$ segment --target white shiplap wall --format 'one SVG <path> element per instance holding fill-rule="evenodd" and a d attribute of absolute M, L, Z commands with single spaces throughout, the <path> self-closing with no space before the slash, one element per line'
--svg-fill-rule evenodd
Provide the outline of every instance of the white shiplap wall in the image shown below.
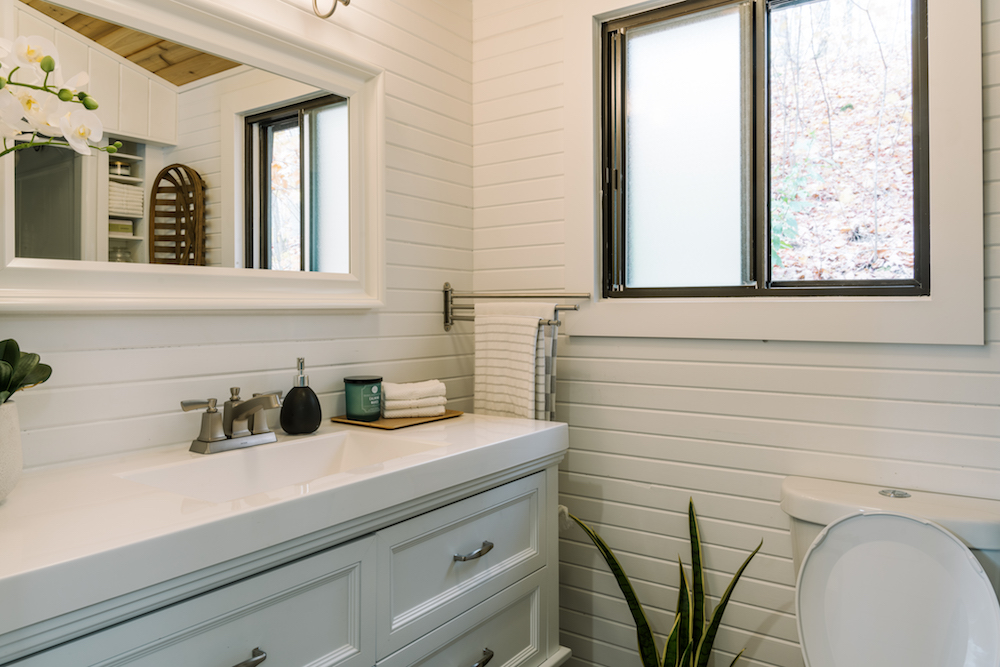
<path fill-rule="evenodd" d="M 763 538 L 764 546 L 737 589 L 718 640 L 719 665 L 728 665 L 737 651 L 748 648 L 739 664 L 802 666 L 794 617 L 794 583 L 788 522 L 778 505 L 782 477 L 794 474 L 961 493 L 968 489 L 1000 499 L 1000 299 L 1000 0 L 983 0 L 986 138 L 987 346 L 964 347 L 565 337 L 560 341 L 558 418 L 570 424 L 570 452 L 562 467 L 560 501 L 594 525 L 617 551 L 660 633 L 670 631 L 676 594 L 678 552 L 688 563 L 686 513 L 687 498 L 693 498 L 700 513 L 711 593 L 719 595 L 747 553 Z M 477 289 L 564 289 L 562 251 L 566 235 L 590 221 L 563 221 L 562 142 L 582 139 L 563 136 L 562 67 L 563 14 L 573 11 L 573 1 L 525 0 L 504 4 L 474 0 L 474 44 L 475 284 Z M 573 649 L 572 667 L 638 665 L 633 625 L 615 582 L 587 538 L 576 529 L 563 533 L 561 544 L 561 642 Z"/>
<path fill-rule="evenodd" d="M 342 376 L 373 372 L 398 383 L 438 377 L 446 381 L 451 408 L 470 409 L 472 388 L 469 334 L 442 331 L 440 286 L 448 280 L 461 290 L 472 287 L 472 9 L 470 0 L 366 0 L 341 9 L 332 20 L 322 21 L 307 11 L 277 0 L 228 3 L 296 33 L 296 40 L 332 45 L 386 70 L 387 307 L 374 313 L 218 315 L 214 314 L 40 316 L 0 315 L 0 337 L 13 337 L 56 369 L 50 382 L 17 396 L 26 464 L 30 467 L 191 440 L 198 431 L 199 415 L 179 411 L 180 399 L 214 397 L 225 400 L 230 386 L 242 386 L 243 393 L 291 387 L 296 356 L 303 356 L 325 415 L 344 412 Z M 211 172 L 210 160 L 198 166 Z"/>

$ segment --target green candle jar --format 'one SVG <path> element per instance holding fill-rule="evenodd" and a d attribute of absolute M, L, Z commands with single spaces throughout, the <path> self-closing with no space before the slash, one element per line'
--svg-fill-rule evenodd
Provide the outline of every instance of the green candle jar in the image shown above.
<path fill-rule="evenodd" d="M 344 378 L 346 403 L 346 415 L 348 419 L 367 422 L 379 419 L 381 412 L 381 376 L 353 376 Z"/>

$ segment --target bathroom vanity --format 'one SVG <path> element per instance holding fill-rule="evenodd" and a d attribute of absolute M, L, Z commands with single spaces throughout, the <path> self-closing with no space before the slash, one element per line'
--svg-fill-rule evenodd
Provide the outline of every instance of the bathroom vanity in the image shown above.
<path fill-rule="evenodd" d="M 242 667 L 272 664 L 286 667 L 453 666 L 556 667 L 570 656 L 558 645 L 556 467 L 568 444 L 565 424 L 466 415 L 387 434 L 357 427 L 324 425 L 315 435 L 281 438 L 274 444 L 211 455 L 191 454 L 184 446 L 29 472 L 0 509 L 0 665 L 80 667 L 96 665 Z"/>

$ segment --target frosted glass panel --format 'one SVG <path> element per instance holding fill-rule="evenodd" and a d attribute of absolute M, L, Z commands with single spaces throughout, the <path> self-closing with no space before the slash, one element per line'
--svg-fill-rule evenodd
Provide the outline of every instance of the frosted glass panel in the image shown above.
<path fill-rule="evenodd" d="M 749 90 L 747 39 L 749 12 L 745 4 L 628 30 L 626 39 L 626 284 L 630 287 L 733 286 L 748 282 L 746 251 L 748 222 L 749 131 L 746 119 Z"/>
<path fill-rule="evenodd" d="M 311 270 L 336 273 L 350 273 L 349 190 L 348 103 L 345 101 L 310 111 L 314 132 L 313 141 L 311 178 L 313 240 Z"/>

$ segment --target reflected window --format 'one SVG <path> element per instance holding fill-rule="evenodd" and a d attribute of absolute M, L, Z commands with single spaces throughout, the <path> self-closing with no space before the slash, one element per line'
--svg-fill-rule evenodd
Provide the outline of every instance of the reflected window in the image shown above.
<path fill-rule="evenodd" d="M 246 266 L 275 270 L 350 273 L 350 235 L 348 101 L 336 95 L 328 95 L 246 117 L 247 195 Z"/>

